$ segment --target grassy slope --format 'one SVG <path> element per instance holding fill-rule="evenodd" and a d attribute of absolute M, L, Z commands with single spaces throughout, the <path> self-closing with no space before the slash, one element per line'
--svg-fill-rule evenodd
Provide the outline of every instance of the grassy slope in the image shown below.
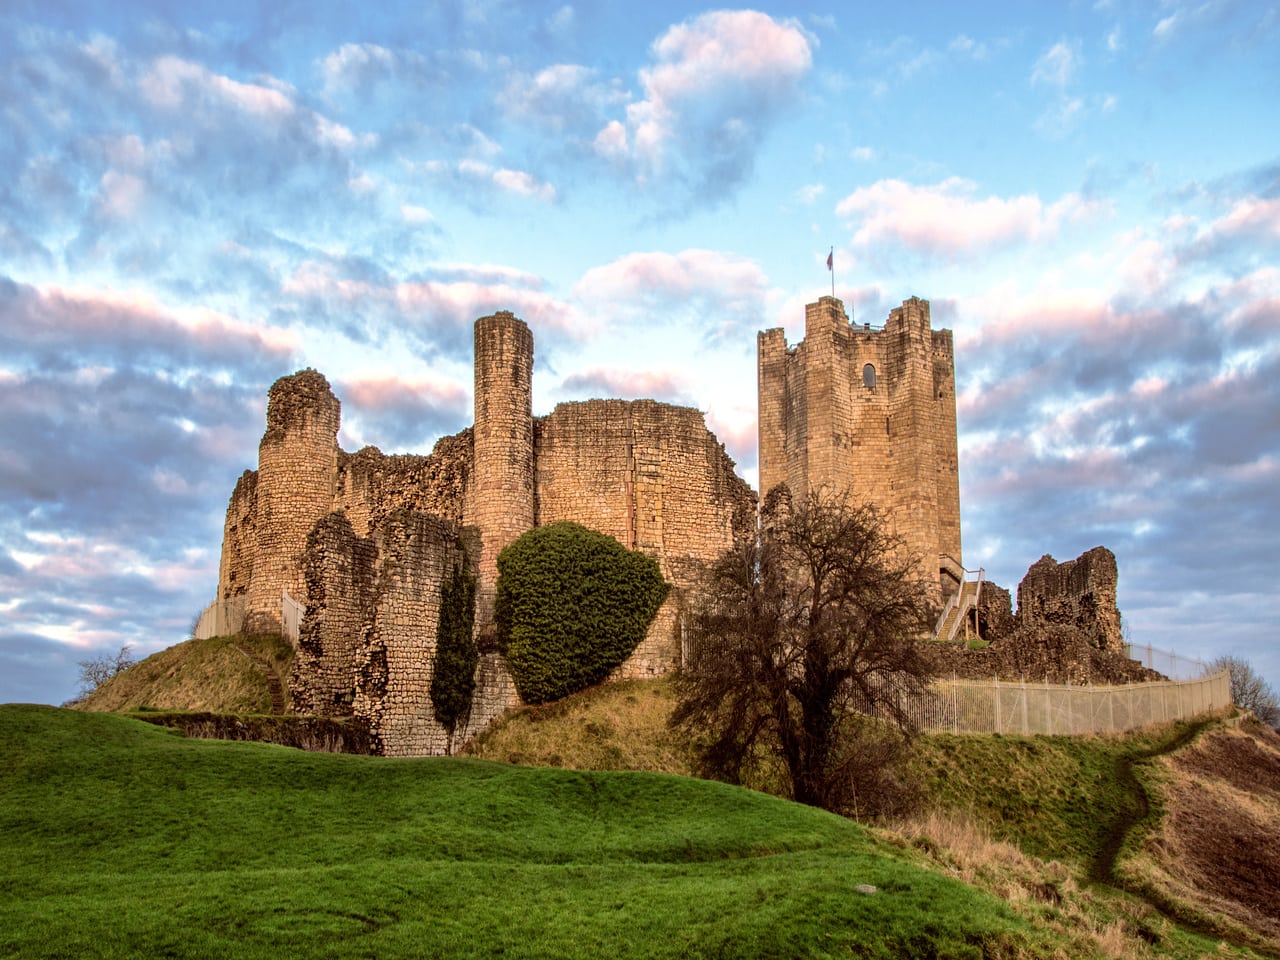
<path fill-rule="evenodd" d="M 1090 943 L 1110 956 L 1198 957 L 1211 950 L 1222 956 L 1251 956 L 1250 951 L 1221 948 L 1212 939 L 1178 927 L 1147 903 L 1105 885 L 1094 886 L 1100 868 L 1115 855 L 1132 858 L 1144 836 L 1160 827 L 1158 765 L 1144 759 L 1185 742 L 1197 734 L 1201 724 L 1175 724 L 1120 737 L 1038 737 L 930 735 L 920 738 L 916 769 L 925 784 L 927 798 L 922 816 L 881 831 L 882 836 L 923 853 L 939 867 L 1006 900 L 1016 911 L 1074 945 L 1071 955 Z M 687 773 L 690 759 L 664 728 L 675 697 L 668 680 L 601 686 L 552 706 L 522 710 L 501 720 L 468 748 L 474 755 L 517 762 L 586 769 L 614 766 L 621 755 L 639 767 Z M 1212 933 L 1235 934 L 1230 925 L 1204 922 L 1204 910 L 1172 909 L 1174 915 Z M 1155 806 L 1147 809 L 1136 787 L 1140 780 Z M 1128 780 L 1120 774 L 1128 768 L 1138 779 Z M 1235 936 L 1237 940 L 1260 943 L 1252 936 Z"/>
<path fill-rule="evenodd" d="M 269 662 L 286 688 L 293 657 L 292 648 L 279 636 L 253 636 L 249 637 L 217 637 L 180 643 L 152 655 L 107 681 L 76 707 L 83 710 L 102 711 L 125 711 L 142 707 L 165 710 L 191 710 L 247 714 L 271 713 L 272 703 L 265 671 L 246 650 Z"/>
<path fill-rule="evenodd" d="M 402 760 L 311 754 L 258 744 L 193 741 L 126 718 L 25 706 L 0 706 L 0 955 L 45 956 L 473 956 L 977 956 L 1049 955 L 1058 947 L 993 898 L 915 865 L 862 828 L 833 816 L 724 785 L 650 774 L 569 772 L 446 758 Z M 873 896 L 854 892 L 860 882 L 880 888 Z"/>

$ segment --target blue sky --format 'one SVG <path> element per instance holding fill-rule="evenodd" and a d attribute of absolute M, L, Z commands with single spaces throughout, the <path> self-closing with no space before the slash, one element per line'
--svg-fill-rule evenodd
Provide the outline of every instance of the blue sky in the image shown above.
<path fill-rule="evenodd" d="M 471 322 L 497 309 L 513 309 L 536 334 L 535 412 L 572 398 L 646 396 L 699 406 L 750 482 L 756 482 L 755 331 L 781 325 L 798 341 L 806 303 L 831 290 L 825 259 L 834 246 L 835 290 L 859 320 L 876 322 L 913 294 L 932 301 L 934 324 L 955 331 L 965 561 L 1011 589 L 1044 552 L 1063 560 L 1103 543 L 1119 558 L 1121 608 L 1132 640 L 1203 657 L 1240 654 L 1280 687 L 1280 610 L 1274 569 L 1280 483 L 1280 9 L 1262 2 L 917 3 L 717 9 L 679 4 L 102 3 L 8 0 L 0 9 L 0 701 L 62 702 L 76 691 L 76 661 L 132 644 L 145 654 L 181 640 L 214 592 L 224 510 L 237 476 L 255 465 L 269 384 L 307 365 L 327 375 L 343 403 L 342 447 L 418 453 L 471 422 Z"/>

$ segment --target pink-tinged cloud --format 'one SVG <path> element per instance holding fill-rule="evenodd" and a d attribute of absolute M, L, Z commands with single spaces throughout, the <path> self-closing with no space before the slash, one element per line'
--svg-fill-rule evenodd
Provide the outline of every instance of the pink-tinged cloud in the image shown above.
<path fill-rule="evenodd" d="M 953 176 L 935 185 L 917 185 L 894 179 L 881 181 L 853 192 L 838 204 L 836 209 L 854 231 L 851 244 L 862 249 L 892 244 L 902 245 L 919 253 L 969 258 L 1012 243 L 1037 241 L 1056 236 L 1065 224 L 1091 220 L 1107 215 L 1110 205 L 1071 193 L 1048 205 L 1037 196 L 1029 194 L 1010 198 L 977 195 L 977 183 Z"/>
<path fill-rule="evenodd" d="M 689 406 L 691 394 L 687 380 L 677 372 L 647 369 L 633 370 L 597 367 L 584 370 L 569 376 L 562 383 L 560 392 L 582 399 L 652 399 Z"/>
<path fill-rule="evenodd" d="M 1210 225 L 1201 237 L 1202 242 L 1219 239 L 1242 239 L 1280 240 L 1280 199 L 1271 199 L 1249 196 L 1237 200 L 1228 213 Z"/>
<path fill-rule="evenodd" d="M 251 352 L 285 360 L 301 345 L 294 332 L 248 323 L 211 309 L 166 306 L 145 292 L 52 286 L 20 287 L 15 308 L 27 315 L 30 323 L 9 325 L 8 336 L 28 346 L 66 344 L 81 349 L 94 345 L 155 348 L 182 343 L 208 351 L 210 356 L 231 352 Z"/>
<path fill-rule="evenodd" d="M 734 417 L 731 412 L 713 408 L 706 412 L 705 417 L 708 427 L 725 447 L 730 456 L 734 459 L 739 471 L 753 471 L 757 468 L 758 454 L 758 421 L 754 415 Z"/>
<path fill-rule="evenodd" d="M 460 384 L 445 380 L 418 379 L 412 380 L 376 375 L 357 375 L 340 380 L 338 392 L 343 400 L 367 411 L 375 411 L 412 406 L 456 408 L 465 406 L 470 395 Z"/>
<path fill-rule="evenodd" d="M 438 282 L 433 280 L 396 283 L 393 294 L 395 305 L 400 312 L 411 317 L 446 319 L 457 325 L 468 325 L 476 319 L 507 309 L 535 328 L 577 338 L 586 335 L 585 325 L 567 304 L 546 293 L 507 283 L 482 283 L 471 281 Z"/>
<path fill-rule="evenodd" d="M 722 296 L 729 301 L 762 301 L 767 291 L 767 276 L 754 260 L 711 250 L 691 249 L 675 254 L 660 252 L 633 253 L 600 267 L 590 269 L 574 287 L 574 296 L 592 303 L 632 303 L 649 305 L 658 302 L 677 302 L 708 295 Z"/>

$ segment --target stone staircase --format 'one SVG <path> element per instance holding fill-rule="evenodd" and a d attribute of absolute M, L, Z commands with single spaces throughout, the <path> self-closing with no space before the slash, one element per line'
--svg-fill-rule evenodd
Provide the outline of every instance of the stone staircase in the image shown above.
<path fill-rule="evenodd" d="M 981 594 L 983 579 L 983 571 L 979 569 L 977 580 L 964 580 L 957 592 L 952 595 L 939 618 L 935 632 L 935 640 L 941 642 L 951 642 L 961 633 L 966 621 L 977 607 Z"/>

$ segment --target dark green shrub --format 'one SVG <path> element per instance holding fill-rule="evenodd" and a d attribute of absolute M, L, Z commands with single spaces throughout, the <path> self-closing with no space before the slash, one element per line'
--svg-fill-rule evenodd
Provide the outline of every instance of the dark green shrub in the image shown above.
<path fill-rule="evenodd" d="M 605 679 L 638 645 L 669 590 L 654 560 L 638 552 L 627 550 L 611 537 L 566 521 L 529 531 L 499 554 L 495 613 L 499 648 L 504 653 L 520 696 L 529 704 L 555 700 Z"/>
<path fill-rule="evenodd" d="M 436 648 L 430 690 L 430 696 L 436 718 L 446 729 L 451 740 L 458 723 L 469 715 L 475 686 L 475 673 L 479 660 L 479 653 L 473 638 L 475 598 L 475 578 L 460 565 L 455 565 L 451 578 L 442 589 Z"/>

